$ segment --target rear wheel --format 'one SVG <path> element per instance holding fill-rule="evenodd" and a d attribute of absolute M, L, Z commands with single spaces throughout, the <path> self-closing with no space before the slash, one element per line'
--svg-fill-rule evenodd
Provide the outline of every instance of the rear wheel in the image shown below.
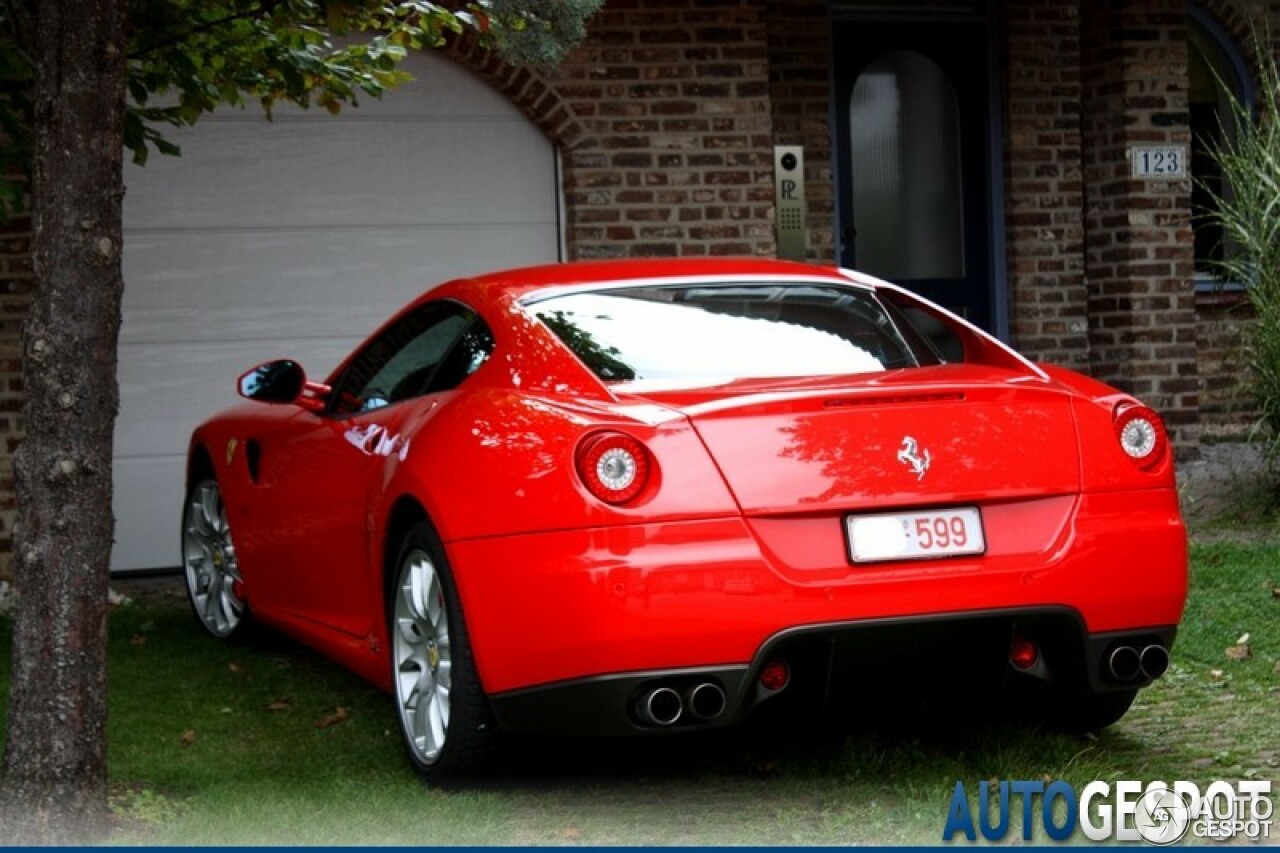
<path fill-rule="evenodd" d="M 183 515 L 183 560 L 188 597 L 200 625 L 213 636 L 225 639 L 244 636 L 250 621 L 234 546 L 217 480 L 211 477 L 197 479 L 188 494 Z"/>
<path fill-rule="evenodd" d="M 429 524 L 421 522 L 409 532 L 399 553 L 389 615 L 392 674 L 399 724 L 410 761 L 418 772 L 433 782 L 480 769 L 495 756 L 497 731 L 474 666 L 462 610 L 442 546 Z"/>

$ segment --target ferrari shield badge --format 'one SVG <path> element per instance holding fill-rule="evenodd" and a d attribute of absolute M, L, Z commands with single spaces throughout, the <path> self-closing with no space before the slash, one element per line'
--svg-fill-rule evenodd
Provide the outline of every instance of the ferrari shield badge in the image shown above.
<path fill-rule="evenodd" d="M 921 454 L 919 444 L 916 439 L 910 436 L 905 436 L 897 453 L 897 459 L 905 465 L 916 475 L 918 480 L 922 480 L 931 465 L 931 457 L 929 452 L 926 448 Z"/>
<path fill-rule="evenodd" d="M 226 447 L 226 463 L 228 467 L 232 464 L 235 451 L 238 445 L 238 441 L 235 437 L 228 440 Z"/>

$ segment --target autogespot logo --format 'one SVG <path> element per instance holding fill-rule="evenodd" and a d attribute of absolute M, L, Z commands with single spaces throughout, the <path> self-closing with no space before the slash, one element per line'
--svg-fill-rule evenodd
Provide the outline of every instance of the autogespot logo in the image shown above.
<path fill-rule="evenodd" d="M 975 842 L 979 836 L 988 841 L 1002 841 L 1008 835 L 1014 815 L 1021 815 L 1021 837 L 1028 842 L 1036 837 L 1036 823 L 1050 841 L 1068 841 L 1078 830 L 1088 841 L 1144 841 L 1154 845 L 1170 845 L 1190 836 L 1197 841 L 1226 841 L 1239 838 L 1255 841 L 1270 839 L 1273 808 L 1271 781 L 1213 782 L 1202 792 L 1196 784 L 1184 781 L 1143 783 L 1138 781 L 1090 782 L 1078 794 L 1069 782 L 1024 780 L 978 783 L 976 799 L 971 799 L 962 780 L 956 782 L 941 839 L 952 842 L 958 835 Z"/>

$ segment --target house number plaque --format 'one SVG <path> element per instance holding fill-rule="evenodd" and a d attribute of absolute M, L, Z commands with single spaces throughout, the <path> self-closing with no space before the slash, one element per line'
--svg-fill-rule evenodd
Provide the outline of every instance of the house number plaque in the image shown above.
<path fill-rule="evenodd" d="M 1149 180 L 1174 180 L 1187 178 L 1187 153 L 1184 146 L 1136 146 L 1129 149 L 1132 177 Z"/>

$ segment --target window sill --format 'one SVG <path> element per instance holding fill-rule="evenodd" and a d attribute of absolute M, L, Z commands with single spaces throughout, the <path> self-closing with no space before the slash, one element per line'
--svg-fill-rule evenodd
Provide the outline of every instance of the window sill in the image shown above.
<path fill-rule="evenodd" d="M 1197 308 L 1208 307 L 1230 307 L 1249 301 L 1245 285 L 1238 282 L 1223 281 L 1215 277 L 1197 274 L 1194 281 L 1195 304 Z"/>

